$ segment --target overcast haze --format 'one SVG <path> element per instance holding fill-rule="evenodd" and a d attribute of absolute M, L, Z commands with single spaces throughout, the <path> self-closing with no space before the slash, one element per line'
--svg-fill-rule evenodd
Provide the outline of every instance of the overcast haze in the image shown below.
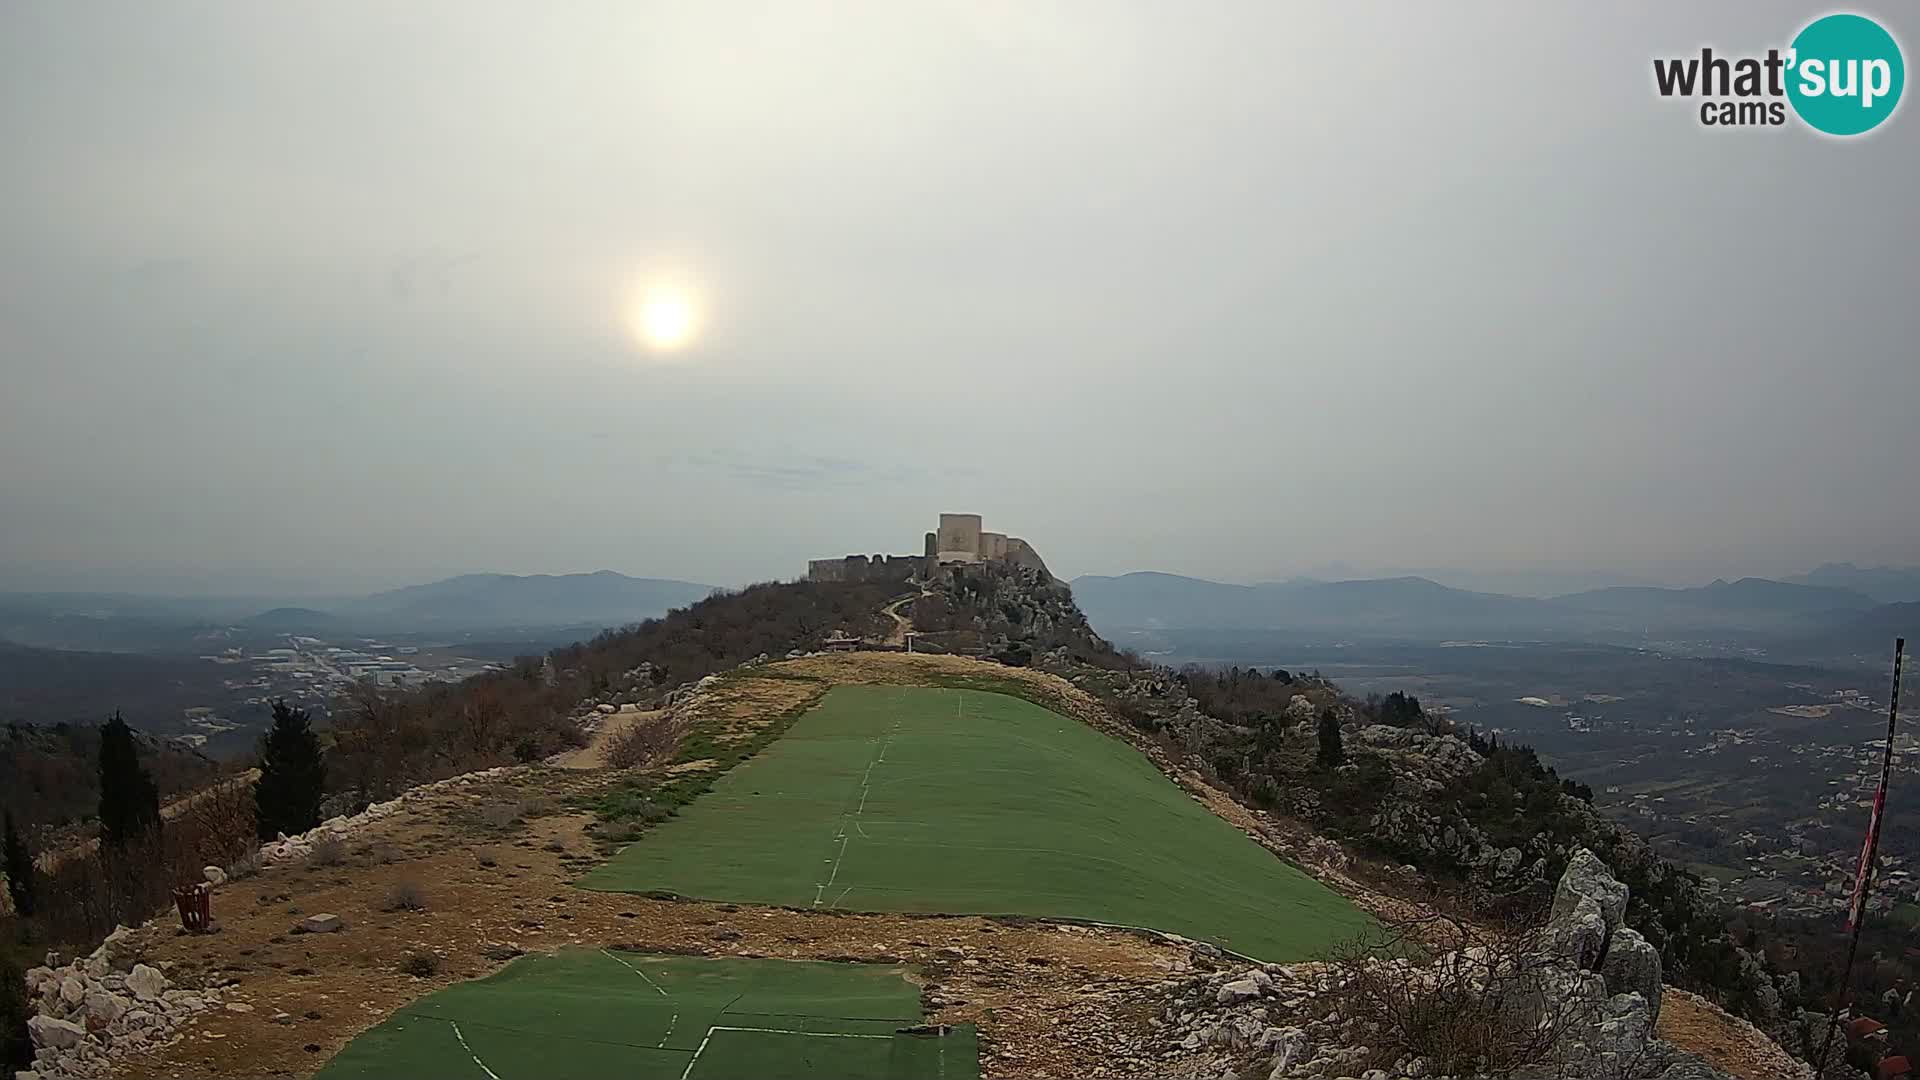
<path fill-rule="evenodd" d="M 1792 571 L 1829 559 L 1920 564 L 1916 238 L 1920 121 L 1911 102 L 1870 138 L 1841 142 L 1798 128 L 1715 131 L 1652 91 L 1651 57 L 1782 45 L 1822 7 L 1747 3 L 1679 6 L 1062 3 L 458 3 L 5 4 L 0 27 L 0 587 L 354 591 L 468 571 L 617 571 L 725 584 L 797 574 L 808 557 L 916 547 L 938 510 L 967 510 L 1034 544 L 1060 574 L 1157 569 L 1252 581 L 1324 566 L 1607 569 L 1671 580 Z M 677 279 L 701 300 L 698 338 L 664 359 L 635 342 L 628 301 L 639 282 Z M 1880 19 L 1914 52 L 1920 28 L 1908 6 L 1857 8 Z"/>

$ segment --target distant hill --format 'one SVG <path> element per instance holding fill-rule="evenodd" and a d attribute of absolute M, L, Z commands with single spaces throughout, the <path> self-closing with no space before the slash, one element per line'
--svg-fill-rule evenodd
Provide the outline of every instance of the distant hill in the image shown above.
<path fill-rule="evenodd" d="M 1144 571 L 1115 577 L 1085 575 L 1071 582 L 1076 601 L 1097 628 L 1221 628 L 1367 631 L 1411 635 L 1486 631 L 1521 632 L 1549 627 L 1556 622 L 1556 608 L 1546 601 L 1455 589 L 1418 577 L 1323 582 L 1301 581 L 1244 586 Z"/>
<path fill-rule="evenodd" d="M 1816 620 L 1783 636 L 1773 648 L 1782 654 L 1830 659 L 1849 658 L 1877 662 L 1889 657 L 1894 637 L 1906 637 L 1910 651 L 1920 651 L 1920 601 L 1879 605 L 1865 611 L 1831 615 L 1823 622 Z"/>
<path fill-rule="evenodd" d="M 617 626 L 657 616 L 699 600 L 715 591 L 712 586 L 673 580 L 628 577 L 608 570 L 593 573 L 553 575 L 470 574 L 384 592 L 345 605 L 330 613 L 360 625 L 379 625 L 420 629 L 472 627 L 494 628 L 586 624 Z"/>
<path fill-rule="evenodd" d="M 1871 598 L 1855 591 L 1750 578 L 1693 588 L 1613 587 L 1542 599 L 1456 589 L 1419 577 L 1236 585 L 1160 573 L 1134 573 L 1115 577 L 1085 576 L 1072 581 L 1075 597 L 1095 626 L 1111 632 L 1129 629 L 1255 629 L 1427 639 L 1476 636 L 1616 639 L 1648 633 L 1779 633 L 1823 629 L 1876 606 Z"/>
<path fill-rule="evenodd" d="M 1920 567 L 1884 567 L 1862 568 L 1849 563 L 1827 563 L 1805 574 L 1787 578 L 1790 583 L 1853 590 L 1886 604 L 1920 602 Z"/>
<path fill-rule="evenodd" d="M 338 616 L 311 608 L 290 606 L 271 609 L 243 620 L 245 626 L 258 630 L 280 632 L 311 632 L 332 628 L 337 629 L 344 628 L 344 621 Z"/>
<path fill-rule="evenodd" d="M 1773 629 L 1793 622 L 1842 612 L 1863 611 L 1876 606 L 1872 598 L 1852 590 L 1794 584 L 1758 578 L 1744 578 L 1733 582 L 1719 581 L 1697 588 L 1620 587 L 1596 590 L 1555 598 L 1555 602 L 1578 611 L 1661 627 L 1729 627 L 1747 629 Z"/>

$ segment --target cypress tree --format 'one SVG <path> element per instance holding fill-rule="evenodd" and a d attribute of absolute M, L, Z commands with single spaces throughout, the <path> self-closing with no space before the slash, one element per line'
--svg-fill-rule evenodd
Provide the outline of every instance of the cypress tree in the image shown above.
<path fill-rule="evenodd" d="M 22 917 L 29 917 L 35 913 L 36 899 L 34 888 L 34 865 L 32 855 L 18 831 L 13 814 L 9 811 L 4 814 L 4 865 L 10 894 L 16 914 Z"/>
<path fill-rule="evenodd" d="M 122 847 L 135 838 L 160 828 L 158 789 L 150 775 L 139 762 L 137 746 L 131 729 L 117 711 L 100 730 L 99 772 L 100 788 L 99 812 L 102 843 L 110 847 Z"/>
<path fill-rule="evenodd" d="M 23 970 L 9 949 L 0 949 L 0 1068 L 8 1071 L 29 1069 L 34 1050 L 27 1021 L 36 1012 L 25 987 Z"/>
<path fill-rule="evenodd" d="M 1335 768 L 1344 763 L 1345 759 L 1339 719 L 1335 710 L 1330 707 L 1324 711 L 1319 721 L 1317 732 L 1319 744 L 1317 758 L 1318 764 L 1324 768 Z"/>
<path fill-rule="evenodd" d="M 261 752 L 261 775 L 255 787 L 258 836 L 265 841 L 282 832 L 291 835 L 307 831 L 319 824 L 325 781 L 324 753 L 306 710 L 291 708 L 282 700 L 273 704 L 273 726 L 263 738 Z"/>

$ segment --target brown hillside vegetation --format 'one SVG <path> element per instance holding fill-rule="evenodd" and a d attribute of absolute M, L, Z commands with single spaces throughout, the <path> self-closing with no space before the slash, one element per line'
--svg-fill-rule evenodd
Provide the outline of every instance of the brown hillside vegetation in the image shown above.
<path fill-rule="evenodd" d="M 335 712 L 329 754 L 329 787 L 344 804 L 355 807 L 386 799 L 410 786 L 494 766 L 535 761 L 582 746 L 584 741 L 572 717 L 583 702 L 614 697 L 633 704 L 651 704 L 672 689 L 766 655 L 782 655 L 797 645 L 810 648 L 833 632 L 880 633 L 892 622 L 877 613 L 898 589 L 877 583 L 820 583 L 761 584 L 716 595 L 669 614 L 552 651 L 545 657 L 522 657 L 505 670 L 476 676 L 456 684 L 433 684 L 399 694 L 360 687 Z"/>

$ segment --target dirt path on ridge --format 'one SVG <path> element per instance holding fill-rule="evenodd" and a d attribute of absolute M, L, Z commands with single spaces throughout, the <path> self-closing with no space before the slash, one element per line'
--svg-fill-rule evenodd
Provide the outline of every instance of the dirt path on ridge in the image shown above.
<path fill-rule="evenodd" d="M 900 612 L 900 607 L 928 594 L 923 592 L 917 595 L 911 595 L 894 600 L 883 609 L 884 613 L 894 621 L 895 626 L 883 643 L 890 646 L 905 646 L 907 642 L 907 635 L 913 631 L 913 625 L 910 619 Z"/>

